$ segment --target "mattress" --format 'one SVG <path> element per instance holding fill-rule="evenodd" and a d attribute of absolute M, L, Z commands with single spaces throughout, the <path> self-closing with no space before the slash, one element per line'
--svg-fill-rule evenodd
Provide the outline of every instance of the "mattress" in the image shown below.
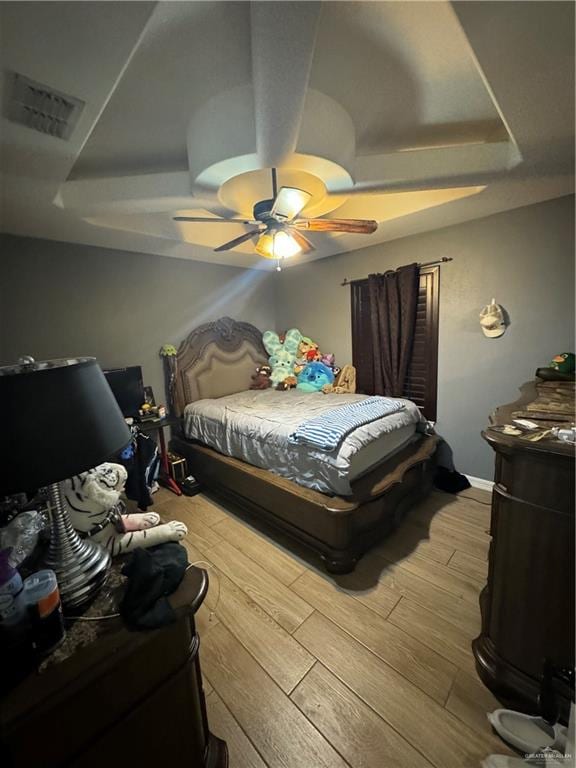
<path fill-rule="evenodd" d="M 424 420 L 415 404 L 405 399 L 403 410 L 360 427 L 348 434 L 336 451 L 328 452 L 304 445 L 295 445 L 288 442 L 288 437 L 302 422 L 345 404 L 365 399 L 364 395 L 305 393 L 295 390 L 280 392 L 273 390 L 243 392 L 221 398 L 200 400 L 187 406 L 184 413 L 184 431 L 187 438 L 200 442 L 224 454 L 268 470 L 303 486 L 331 495 L 347 496 L 352 493 L 350 483 L 406 445 Z"/>

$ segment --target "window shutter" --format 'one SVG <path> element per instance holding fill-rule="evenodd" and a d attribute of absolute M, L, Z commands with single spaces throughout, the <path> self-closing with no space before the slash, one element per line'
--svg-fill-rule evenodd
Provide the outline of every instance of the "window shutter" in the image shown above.
<path fill-rule="evenodd" d="M 417 404 L 427 419 L 436 420 L 437 402 L 438 328 L 439 294 L 439 282 L 440 270 L 439 266 L 420 268 L 419 290 L 414 340 L 411 359 L 405 384 L 404 396 Z M 362 280 L 351 283 L 352 333 L 352 342 L 353 364 L 356 369 L 357 379 L 357 391 L 366 394 L 374 394 L 374 375 L 372 355 L 372 334 L 370 318 L 368 280 Z"/>
<path fill-rule="evenodd" d="M 409 366 L 404 389 L 404 396 L 417 404 L 427 419 L 436 420 L 437 400 L 438 323 L 439 275 L 439 266 L 420 268 L 420 277 L 415 330 L 411 361 Z"/>
<path fill-rule="evenodd" d="M 370 307 L 368 280 L 364 280 L 351 283 L 352 331 L 352 363 L 356 370 L 356 384 L 358 392 L 371 395 L 374 391 L 374 375 L 372 359 L 372 331 L 369 305 Z"/>

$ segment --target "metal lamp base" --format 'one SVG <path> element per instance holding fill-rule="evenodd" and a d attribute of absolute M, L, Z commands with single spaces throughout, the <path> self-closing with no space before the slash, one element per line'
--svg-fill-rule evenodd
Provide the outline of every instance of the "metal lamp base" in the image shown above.
<path fill-rule="evenodd" d="M 49 486 L 50 533 L 50 542 L 49 549 L 44 561 L 46 566 L 56 573 L 60 595 L 64 611 L 78 610 L 88 605 L 104 585 L 110 569 L 111 559 L 110 553 L 98 544 L 87 539 L 81 539 L 71 524 L 68 513 L 63 501 L 59 484 L 55 483 Z"/>

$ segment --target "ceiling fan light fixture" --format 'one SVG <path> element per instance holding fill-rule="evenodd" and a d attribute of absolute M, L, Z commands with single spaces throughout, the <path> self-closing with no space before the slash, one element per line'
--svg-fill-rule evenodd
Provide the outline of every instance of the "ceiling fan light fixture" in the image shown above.
<path fill-rule="evenodd" d="M 275 257 L 283 259 L 294 256 L 301 252 L 301 248 L 294 238 L 289 234 L 283 231 L 279 231 L 275 235 L 274 239 L 273 250 Z"/>
<path fill-rule="evenodd" d="M 257 253 L 261 256 L 265 258 L 274 258 L 273 251 L 273 236 L 269 233 L 263 233 L 259 238 L 256 244 L 255 249 Z"/>
<path fill-rule="evenodd" d="M 311 194 L 301 189 L 289 187 L 282 187 L 279 191 L 270 214 L 278 219 L 285 221 L 290 221 L 299 214 L 312 198 Z"/>
<path fill-rule="evenodd" d="M 257 253 L 265 258 L 274 259 L 285 259 L 300 253 L 302 249 L 291 235 L 281 230 L 273 233 L 267 232 L 261 235 L 256 245 L 255 249 Z"/>

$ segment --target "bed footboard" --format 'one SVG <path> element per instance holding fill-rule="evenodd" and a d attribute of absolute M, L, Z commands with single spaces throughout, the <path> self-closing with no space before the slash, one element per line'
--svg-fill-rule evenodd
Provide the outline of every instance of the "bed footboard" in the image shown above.
<path fill-rule="evenodd" d="M 345 573 L 351 571 L 362 554 L 398 525 L 409 508 L 427 495 L 432 487 L 438 438 L 432 435 L 416 435 L 412 442 L 352 484 L 353 496 L 346 498 L 326 495 L 303 487 L 270 472 L 223 455 L 206 446 L 177 435 L 171 442 L 171 450 L 187 458 L 190 471 L 213 493 L 307 546 L 320 555 L 327 570 L 332 573 Z"/>

